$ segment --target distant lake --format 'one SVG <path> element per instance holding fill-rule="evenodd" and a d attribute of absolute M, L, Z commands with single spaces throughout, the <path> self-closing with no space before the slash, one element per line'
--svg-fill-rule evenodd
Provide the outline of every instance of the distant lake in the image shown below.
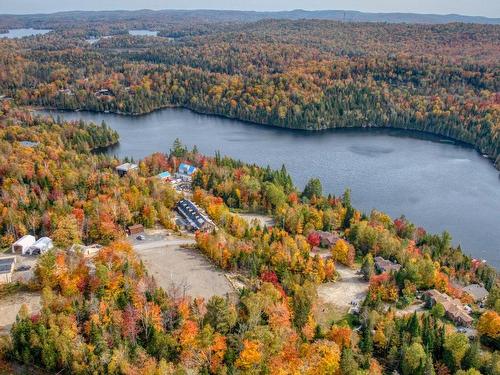
<path fill-rule="evenodd" d="M 112 155 L 140 159 L 154 152 L 168 152 L 175 138 L 179 138 L 190 147 L 196 145 L 201 152 L 212 156 L 217 149 L 223 154 L 251 163 L 278 168 L 284 163 L 298 187 L 302 188 L 310 177 L 320 177 L 324 192 L 339 195 L 347 188 L 352 189 L 352 201 L 356 207 L 368 213 L 374 208 L 386 212 L 395 218 L 403 214 L 412 221 L 432 233 L 450 232 L 456 244 L 460 243 L 464 252 L 485 260 L 500 269 L 500 184 L 499 173 L 490 162 L 473 149 L 436 136 L 393 129 L 344 129 L 315 132 L 298 131 L 255 125 L 235 120 L 197 114 L 184 109 L 167 109 L 136 117 L 101 113 L 43 111 L 55 116 L 59 115 L 68 120 L 81 120 L 99 123 L 103 120 L 120 134 L 120 144 L 107 152 Z"/>
<path fill-rule="evenodd" d="M 16 38 L 21 38 L 36 35 L 42 35 L 48 33 L 53 30 L 47 29 L 40 29 L 26 28 L 22 28 L 20 29 L 11 29 L 8 33 L 4 33 L 0 34 L 0 38 L 7 38 L 11 39 Z"/>
<path fill-rule="evenodd" d="M 129 34 L 135 36 L 156 36 L 158 35 L 158 31 L 144 30 L 129 30 Z"/>

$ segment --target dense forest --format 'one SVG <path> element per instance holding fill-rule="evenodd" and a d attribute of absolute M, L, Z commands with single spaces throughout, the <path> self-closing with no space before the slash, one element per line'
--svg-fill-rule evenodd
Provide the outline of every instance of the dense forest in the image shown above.
<path fill-rule="evenodd" d="M 474 261 L 452 245 L 449 234 L 431 235 L 402 217 L 395 219 L 375 210 L 366 216 L 352 206 L 348 189 L 342 196 L 323 196 L 321 181 L 313 179 L 299 192 L 285 168 L 278 170 L 246 164 L 217 154 L 210 158 L 175 142 L 169 153 L 156 153 L 140 161 L 138 172 L 120 178 L 113 168 L 121 161 L 91 151 L 117 142 L 117 135 L 105 125 L 62 122 L 35 116 L 4 101 L 0 115 L 0 154 L 1 162 L 0 231 L 4 248 L 16 237 L 26 233 L 47 234 L 54 238 L 56 248 L 40 257 L 31 286 L 42 292 L 42 310 L 35 314 L 22 307 L 8 337 L 0 340 L 0 359 L 44 369 L 51 373 L 86 374 L 312 374 L 374 375 L 386 373 L 421 374 L 497 375 L 500 370 L 500 292 L 495 269 Z M 163 170 L 175 171 L 182 161 L 199 167 L 192 181 L 193 198 L 217 224 L 217 231 L 196 233 L 196 248 L 222 269 L 243 275 L 249 283 L 233 298 L 216 296 L 204 301 L 159 288 L 128 242 L 123 241 L 125 225 L 139 222 L 148 227 L 162 226 L 175 230 L 171 210 L 179 198 L 174 188 L 154 177 Z M 438 305 L 433 309 L 403 316 L 395 312 L 417 299 L 417 290 L 437 289 L 471 304 L 470 296 L 456 288 L 456 283 L 480 282 L 491 292 L 482 309 L 473 311 L 478 335 L 473 341 L 457 330 Z M 350 314 L 334 322 L 319 323 L 317 315 L 321 308 L 316 289 L 324 282 L 338 280 L 337 265 L 352 266 L 354 262 L 362 263 L 361 271 L 370 285 L 359 315 Z M 339 233 L 341 239 L 330 249 L 332 257 L 326 260 L 311 251 L 318 243 L 317 230 Z M 92 259 L 66 251 L 71 244 L 97 242 L 107 246 Z M 277 225 L 269 227 L 243 220 L 236 211 L 265 212 L 273 217 Z M 378 254 L 401 264 L 399 271 L 376 275 L 373 260 Z"/>
<path fill-rule="evenodd" d="M 46 35 L 14 40 L 0 40 L 0 93 L 12 98 L 19 103 L 49 107 L 140 114 L 164 107 L 175 106 L 269 125 L 310 130 L 343 127 L 392 127 L 430 132 L 474 145 L 480 152 L 489 156 L 500 167 L 500 44 L 500 26 L 494 25 L 461 24 L 431 25 L 364 23 L 348 23 L 320 20 L 265 20 L 250 22 L 229 21 L 217 23 L 194 19 L 184 23 L 178 19 L 159 25 L 155 19 L 121 18 L 115 21 L 89 17 L 78 20 L 61 16 L 53 21 L 54 31 Z M 131 28 L 151 28 L 159 31 L 159 37 L 140 37 L 127 35 Z M 15 21 L 9 18 L 2 23 L 8 25 Z M 50 27 L 49 17 L 43 26 Z M 100 39 L 87 42 L 91 37 Z"/>

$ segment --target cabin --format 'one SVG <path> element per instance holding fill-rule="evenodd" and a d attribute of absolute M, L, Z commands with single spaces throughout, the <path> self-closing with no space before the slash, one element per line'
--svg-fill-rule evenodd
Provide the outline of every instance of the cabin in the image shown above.
<path fill-rule="evenodd" d="M 40 255 L 50 250 L 54 247 L 53 244 L 52 240 L 48 237 L 42 237 L 39 239 L 33 244 L 29 247 L 27 253 L 30 255 Z"/>
<path fill-rule="evenodd" d="M 178 212 L 182 217 L 186 221 L 188 228 L 194 231 L 209 231 L 215 229 L 215 225 L 191 200 L 183 199 L 177 203 L 176 208 Z"/>
<path fill-rule="evenodd" d="M 171 176 L 170 172 L 166 171 L 159 173 L 156 177 L 162 181 L 170 181 L 172 176 Z"/>
<path fill-rule="evenodd" d="M 82 254 L 85 258 L 90 258 L 98 254 L 99 252 L 103 247 L 102 245 L 96 244 L 91 245 L 87 246 L 79 244 L 73 244 L 69 250 L 68 251 L 69 253 L 76 254 Z"/>
<path fill-rule="evenodd" d="M 4 284 L 12 282 L 12 276 L 14 272 L 14 269 L 16 261 L 16 257 L 12 256 L 10 257 L 6 257 L 0 258 L 0 284 Z"/>
<path fill-rule="evenodd" d="M 401 265 L 398 264 L 389 260 L 387 260 L 379 256 L 378 256 L 374 258 L 375 268 L 378 273 L 386 273 L 397 272 L 401 269 Z"/>
<path fill-rule="evenodd" d="M 428 306 L 431 307 L 439 303 L 443 306 L 445 311 L 445 315 L 457 325 L 467 326 L 471 326 L 473 322 L 473 319 L 468 313 L 463 305 L 460 300 L 452 298 L 446 294 L 440 292 L 435 289 L 425 292 L 425 296 Z"/>
<path fill-rule="evenodd" d="M 128 229 L 128 233 L 131 235 L 139 234 L 144 232 L 144 228 L 143 225 L 139 224 L 134 224 L 136 225 L 132 225 L 127 228 Z"/>
<path fill-rule="evenodd" d="M 12 253 L 24 255 L 27 253 L 29 248 L 36 242 L 36 238 L 34 236 L 30 235 L 25 235 L 12 244 Z"/>
<path fill-rule="evenodd" d="M 115 168 L 118 173 L 120 177 L 122 177 L 126 175 L 130 172 L 138 169 L 138 165 L 137 164 L 129 163 L 125 163 L 120 165 Z"/>
<path fill-rule="evenodd" d="M 489 294 L 487 290 L 482 286 L 478 284 L 471 284 L 467 286 L 462 288 L 462 291 L 466 293 L 472 297 L 476 303 L 481 302 L 483 302 L 487 298 Z"/>
<path fill-rule="evenodd" d="M 178 171 L 176 174 L 176 178 L 180 179 L 180 180 L 188 182 L 192 181 L 192 177 L 197 170 L 197 168 L 191 165 L 183 163 L 182 162 L 179 166 Z"/>
<path fill-rule="evenodd" d="M 322 231 L 317 231 L 315 232 L 319 235 L 320 241 L 320 246 L 325 248 L 329 248 L 335 245 L 338 240 L 340 239 L 337 233 Z"/>

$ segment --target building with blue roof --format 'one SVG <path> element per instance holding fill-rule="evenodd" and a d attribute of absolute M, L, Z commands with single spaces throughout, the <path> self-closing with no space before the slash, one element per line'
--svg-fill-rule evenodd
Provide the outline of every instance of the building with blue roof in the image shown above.
<path fill-rule="evenodd" d="M 161 180 L 168 180 L 172 177 L 171 176 L 170 172 L 166 171 L 164 171 L 157 175 L 157 179 L 158 178 Z"/>
<path fill-rule="evenodd" d="M 176 173 L 176 177 L 184 181 L 190 181 L 192 180 L 192 176 L 197 170 L 197 168 L 191 165 L 184 163 L 179 164 L 178 172 Z"/>

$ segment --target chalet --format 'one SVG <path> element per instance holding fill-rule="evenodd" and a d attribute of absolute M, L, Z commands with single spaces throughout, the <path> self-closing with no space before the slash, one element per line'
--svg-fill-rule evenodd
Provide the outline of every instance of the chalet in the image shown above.
<path fill-rule="evenodd" d="M 29 255 L 39 255 L 43 254 L 48 251 L 54 247 L 53 244 L 52 240 L 48 237 L 42 237 L 39 239 L 29 247 L 27 251 Z"/>
<path fill-rule="evenodd" d="M 484 301 L 488 296 L 489 294 L 487 290 L 482 286 L 478 284 L 471 284 L 461 289 L 463 290 L 462 291 L 468 294 L 473 298 L 476 303 Z"/>
<path fill-rule="evenodd" d="M 128 229 L 128 233 L 131 235 L 139 234 L 144 232 L 144 228 L 143 225 L 139 224 L 134 224 L 136 225 L 132 225 L 127 228 Z"/>
<path fill-rule="evenodd" d="M 176 207 L 177 210 L 182 217 L 187 223 L 190 229 L 196 231 L 198 230 L 203 231 L 209 231 L 215 229 L 215 225 L 191 200 L 183 199 L 179 201 Z"/>
<path fill-rule="evenodd" d="M 425 293 L 426 299 L 429 306 L 433 306 L 438 303 L 444 306 L 445 314 L 448 318 L 454 322 L 459 325 L 467 326 L 471 326 L 473 322 L 473 319 L 467 312 L 460 300 L 453 298 L 434 289 Z"/>
<path fill-rule="evenodd" d="M 114 94 L 111 90 L 103 88 L 95 92 L 95 96 L 99 97 L 114 96 Z"/>
<path fill-rule="evenodd" d="M 166 171 L 165 171 L 155 176 L 159 179 L 163 181 L 170 181 L 172 176 L 171 176 L 170 172 Z"/>
<path fill-rule="evenodd" d="M 316 233 L 319 237 L 320 241 L 320 246 L 325 248 L 329 248 L 335 245 L 338 240 L 340 239 L 337 233 L 330 232 L 324 231 L 316 231 Z"/>
<path fill-rule="evenodd" d="M 374 258 L 375 265 L 375 269 L 380 273 L 386 273 L 384 272 L 391 273 L 392 271 L 396 272 L 400 270 L 401 266 L 401 265 L 398 264 L 389 260 L 387 260 L 379 256 L 378 256 Z"/>
<path fill-rule="evenodd" d="M 176 178 L 177 178 L 183 181 L 191 181 L 194 174 L 197 170 L 197 168 L 191 165 L 183 163 L 182 162 L 179 166 L 178 171 L 176 174 Z"/>
<path fill-rule="evenodd" d="M 0 258 L 0 284 L 3 284 L 12 282 L 12 277 L 14 270 L 16 260 L 17 259 L 13 256 L 9 257 L 6 257 Z"/>
<path fill-rule="evenodd" d="M 126 175 L 130 172 L 138 169 L 138 165 L 137 164 L 129 163 L 125 163 L 120 165 L 115 168 L 119 175 L 122 177 Z"/>
<path fill-rule="evenodd" d="M 20 254 L 23 255 L 27 253 L 29 248 L 36 242 L 36 238 L 34 236 L 30 235 L 25 235 L 12 244 L 12 253 Z"/>
<path fill-rule="evenodd" d="M 102 248 L 102 245 L 96 244 L 91 245 L 87 246 L 79 244 L 73 244 L 69 250 L 68 251 L 69 253 L 76 254 L 83 254 L 84 257 L 89 258 L 93 257 L 93 256 L 97 255 Z"/>

